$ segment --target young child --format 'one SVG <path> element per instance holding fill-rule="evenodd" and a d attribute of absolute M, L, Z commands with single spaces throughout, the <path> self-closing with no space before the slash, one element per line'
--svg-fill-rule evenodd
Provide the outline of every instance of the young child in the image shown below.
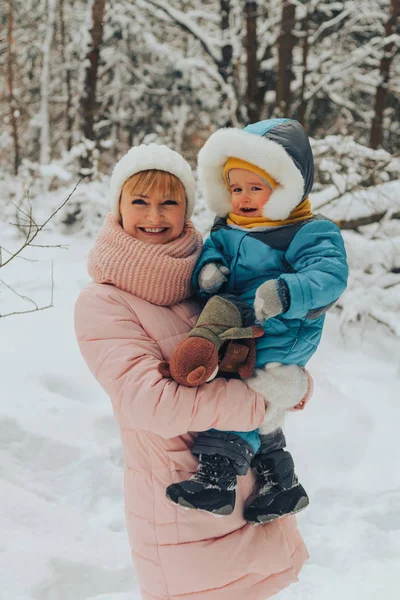
<path fill-rule="evenodd" d="M 256 371 L 250 386 L 265 393 L 265 373 L 278 372 L 280 364 L 304 366 L 318 348 L 326 313 L 346 288 L 348 272 L 344 244 L 339 228 L 325 217 L 313 214 L 308 196 L 313 185 L 314 163 L 308 136 L 299 122 L 289 119 L 272 119 L 249 125 L 244 130 L 222 129 L 212 135 L 199 153 L 199 172 L 208 206 L 218 214 L 193 275 L 193 283 L 200 295 L 206 298 L 217 293 L 254 307 L 256 320 L 264 325 L 264 336 L 256 340 L 257 352 Z M 168 487 L 167 496 L 177 504 L 220 514 L 231 514 L 235 504 L 236 476 L 245 474 L 250 465 L 255 468 L 258 485 L 245 510 L 245 517 L 248 522 L 264 523 L 305 508 L 309 502 L 307 494 L 295 475 L 292 456 L 285 449 L 286 443 L 281 427 L 286 410 L 290 407 L 282 385 L 280 405 L 272 407 L 265 424 L 255 432 L 225 432 L 212 430 L 199 434 L 191 451 L 200 457 L 198 471 L 191 479 Z"/>

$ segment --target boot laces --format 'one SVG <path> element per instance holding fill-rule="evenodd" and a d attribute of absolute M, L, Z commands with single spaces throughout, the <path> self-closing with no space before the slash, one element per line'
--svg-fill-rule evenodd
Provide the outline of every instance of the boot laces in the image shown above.
<path fill-rule="evenodd" d="M 283 490 L 298 485 L 298 479 L 296 475 L 292 470 L 288 471 L 287 476 L 291 475 L 290 476 L 290 481 L 286 480 L 286 483 L 277 472 L 274 472 L 272 465 L 263 464 L 261 461 L 256 467 L 256 470 L 258 475 L 258 479 L 260 483 L 260 489 L 259 494 L 266 494 L 273 488 L 279 489 Z"/>
<path fill-rule="evenodd" d="M 189 479 L 197 482 L 220 486 L 223 480 L 226 480 L 227 476 L 230 479 L 234 470 L 228 458 L 217 455 L 208 456 L 200 455 L 200 460 L 197 472 Z"/>
<path fill-rule="evenodd" d="M 279 485 L 279 479 L 276 473 L 270 471 L 268 467 L 260 463 L 256 467 L 256 469 L 260 486 L 259 494 L 264 494 L 271 490 L 275 486 Z"/>

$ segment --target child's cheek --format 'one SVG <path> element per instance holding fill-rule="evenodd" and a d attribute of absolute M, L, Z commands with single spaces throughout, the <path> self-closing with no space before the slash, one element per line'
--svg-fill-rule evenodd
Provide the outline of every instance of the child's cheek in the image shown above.
<path fill-rule="evenodd" d="M 237 213 L 239 208 L 239 204 L 238 199 L 233 196 L 232 197 L 232 209 L 234 213 Z"/>

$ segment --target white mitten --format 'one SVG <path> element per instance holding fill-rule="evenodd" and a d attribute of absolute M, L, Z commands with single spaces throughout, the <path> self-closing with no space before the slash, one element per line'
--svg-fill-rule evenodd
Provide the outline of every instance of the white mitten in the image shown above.
<path fill-rule="evenodd" d="M 230 272 L 231 271 L 220 263 L 214 263 L 212 262 L 205 265 L 200 271 L 198 278 L 198 284 L 201 292 L 212 294 L 216 293 L 228 279 Z"/>
<path fill-rule="evenodd" d="M 263 425 L 259 428 L 259 432 L 263 434 L 269 433 L 282 426 L 287 409 L 291 408 L 301 402 L 306 395 L 309 387 L 309 378 L 302 368 L 296 365 L 281 365 L 278 363 L 270 363 L 262 369 L 257 369 L 252 377 L 246 379 L 246 383 L 250 388 L 264 396 L 266 404 L 266 412 Z"/>

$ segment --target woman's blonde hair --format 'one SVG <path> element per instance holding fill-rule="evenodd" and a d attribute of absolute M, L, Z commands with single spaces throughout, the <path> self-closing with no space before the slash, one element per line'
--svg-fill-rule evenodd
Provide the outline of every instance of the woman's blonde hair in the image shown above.
<path fill-rule="evenodd" d="M 128 191 L 132 194 L 139 194 L 158 193 L 166 198 L 179 198 L 187 200 L 184 186 L 180 180 L 174 175 L 169 172 L 153 169 L 138 172 L 127 179 L 123 187 L 127 186 Z"/>

